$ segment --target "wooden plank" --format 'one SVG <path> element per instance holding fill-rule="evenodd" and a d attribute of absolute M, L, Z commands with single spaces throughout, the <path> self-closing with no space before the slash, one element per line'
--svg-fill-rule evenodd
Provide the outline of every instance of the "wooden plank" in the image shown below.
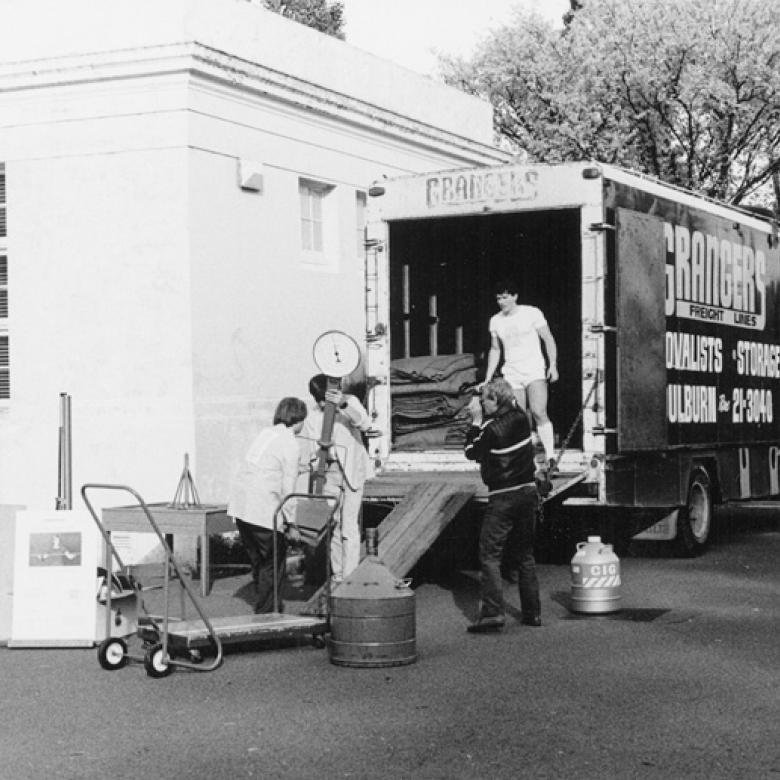
<path fill-rule="evenodd" d="M 364 490 L 364 500 L 371 501 L 383 500 L 398 501 L 402 499 L 419 483 L 443 482 L 453 484 L 457 483 L 466 489 L 474 489 L 478 499 L 485 498 L 487 490 L 482 481 L 478 470 L 462 471 L 449 471 L 445 470 L 433 471 L 413 470 L 415 471 L 384 472 L 367 481 Z"/>
<path fill-rule="evenodd" d="M 382 548 L 389 533 L 402 523 L 408 524 L 414 521 L 414 518 L 421 516 L 428 510 L 431 503 L 439 493 L 439 486 L 435 484 L 423 483 L 415 483 L 405 496 L 381 522 L 378 527 L 378 543 Z"/>
<path fill-rule="evenodd" d="M 432 482 L 428 483 L 416 483 L 395 508 L 383 519 L 378 528 L 379 559 L 398 577 L 405 576 L 461 509 L 474 497 L 476 487 L 469 487 L 459 483 Z M 324 615 L 325 586 L 323 585 L 304 605 L 301 615 Z"/>
<path fill-rule="evenodd" d="M 405 512 L 400 512 L 401 504 L 379 525 L 379 558 L 397 577 L 405 576 L 412 568 L 450 522 L 474 495 L 474 491 L 466 490 L 461 487 L 443 483 L 434 485 L 428 484 L 418 493 L 418 499 L 409 503 Z M 392 523 L 382 534 L 382 527 L 394 512 L 398 512 Z"/>

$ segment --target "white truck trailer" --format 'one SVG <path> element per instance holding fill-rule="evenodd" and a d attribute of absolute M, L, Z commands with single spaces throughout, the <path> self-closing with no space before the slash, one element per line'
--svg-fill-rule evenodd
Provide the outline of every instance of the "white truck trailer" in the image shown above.
<path fill-rule="evenodd" d="M 474 381 L 482 379 L 489 344 L 488 319 L 498 309 L 490 287 L 500 278 L 513 278 L 523 290 L 519 300 L 541 308 L 557 341 L 560 380 L 550 387 L 549 414 L 556 427 L 562 475 L 572 477 L 559 499 L 582 510 L 611 513 L 649 538 L 676 538 L 684 552 L 697 555 L 710 539 L 714 503 L 776 496 L 780 491 L 780 412 L 773 409 L 780 397 L 780 254 L 777 225 L 768 219 L 614 167 L 591 162 L 554 165 L 506 165 L 409 176 L 377 182 L 370 189 L 367 235 L 366 341 L 367 399 L 379 435 L 369 442 L 381 476 L 413 471 L 452 474 L 474 467 L 463 459 L 464 405 Z"/>

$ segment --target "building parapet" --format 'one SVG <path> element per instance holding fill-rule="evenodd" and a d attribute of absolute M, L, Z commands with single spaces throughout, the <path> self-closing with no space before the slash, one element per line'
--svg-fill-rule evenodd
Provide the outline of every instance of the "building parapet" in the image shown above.
<path fill-rule="evenodd" d="M 415 144 L 442 153 L 461 156 L 470 163 L 495 164 L 509 159 L 504 151 L 357 98 L 196 42 L 183 42 L 112 51 L 94 52 L 37 60 L 0 63 L 0 100 L 22 90 L 94 84 L 120 80 L 134 80 L 179 74 L 204 79 L 233 89 L 345 122 L 357 127 L 407 141 L 413 139 Z M 0 126 L 13 122 L 13 111 L 4 111 L 5 117 Z"/>

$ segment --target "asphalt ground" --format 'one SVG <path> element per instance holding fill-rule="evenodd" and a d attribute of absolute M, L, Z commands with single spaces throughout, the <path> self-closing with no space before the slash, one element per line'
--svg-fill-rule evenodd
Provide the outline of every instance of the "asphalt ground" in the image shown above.
<path fill-rule="evenodd" d="M 328 652 L 305 642 L 229 647 L 222 666 L 211 673 L 179 669 L 165 679 L 152 679 L 137 662 L 115 671 L 101 670 L 94 649 L 0 649 L 3 726 L 0 736 L 0 779 L 7 780 L 180 777 L 185 778 L 568 778 L 780 778 L 780 526 L 733 523 L 708 554 L 693 561 L 666 557 L 663 550 L 641 550 L 642 557 L 623 557 L 620 613 L 582 618 L 569 612 L 570 578 L 568 565 L 539 565 L 544 627 L 530 629 L 511 618 L 501 634 L 471 635 L 464 630 L 477 611 L 477 588 L 472 572 L 420 583 L 415 590 L 418 659 L 411 665 L 383 668 L 345 668 L 330 663 Z M 204 605 L 210 614 L 248 613 L 246 575 L 219 578 Z M 505 586 L 509 605 L 519 606 L 514 586 Z"/>

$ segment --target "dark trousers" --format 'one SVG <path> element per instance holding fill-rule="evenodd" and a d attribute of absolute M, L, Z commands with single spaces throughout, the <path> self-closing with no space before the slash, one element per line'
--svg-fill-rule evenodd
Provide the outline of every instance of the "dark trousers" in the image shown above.
<path fill-rule="evenodd" d="M 274 581 L 273 548 L 274 530 L 256 526 L 236 518 L 236 525 L 252 567 L 252 578 L 256 588 L 257 599 L 255 607 L 255 613 L 282 612 L 281 588 L 286 568 L 286 559 L 287 543 L 285 535 L 276 531 L 277 553 L 277 574 L 278 604 L 274 605 L 273 590 Z"/>
<path fill-rule="evenodd" d="M 504 615 L 501 574 L 501 561 L 506 551 L 506 562 L 518 571 L 518 586 L 522 612 L 524 616 L 540 615 L 539 587 L 535 569 L 534 542 L 538 495 L 534 486 L 490 496 L 482 525 L 479 544 L 481 571 L 480 581 L 481 591 L 481 618 Z"/>

